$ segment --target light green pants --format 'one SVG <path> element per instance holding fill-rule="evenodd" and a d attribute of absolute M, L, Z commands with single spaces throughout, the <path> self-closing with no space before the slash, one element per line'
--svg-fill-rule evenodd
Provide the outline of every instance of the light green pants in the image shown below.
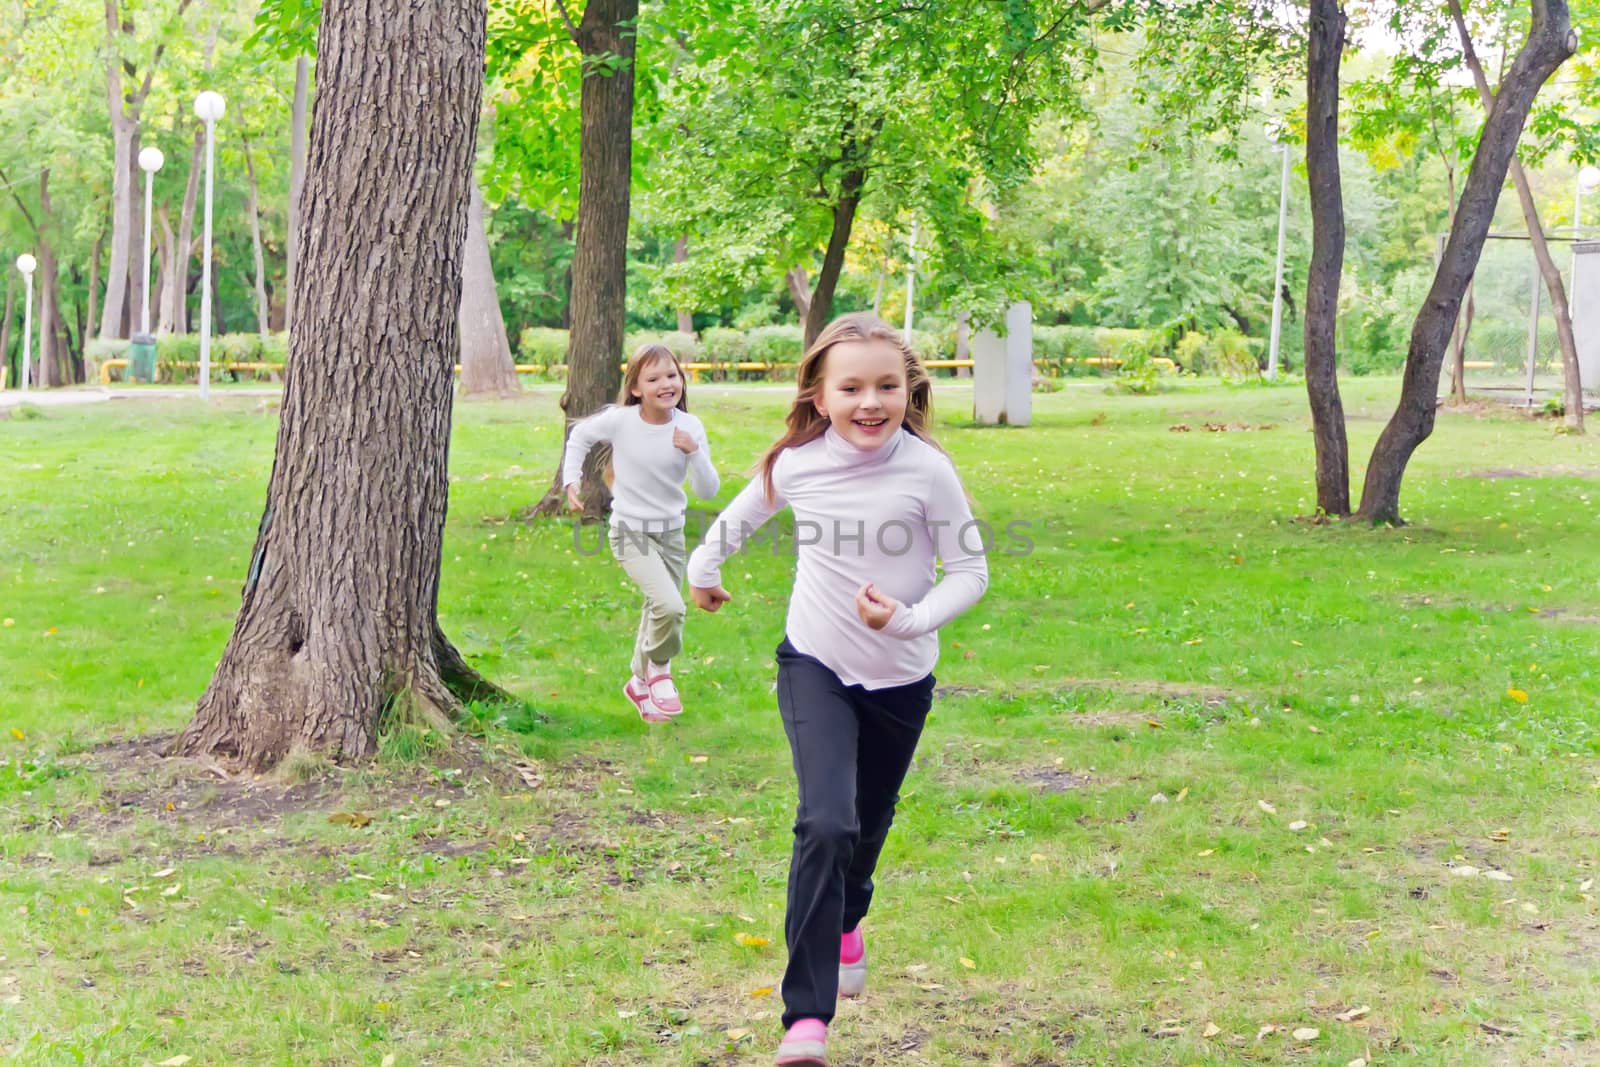
<path fill-rule="evenodd" d="M 612 525 L 608 541 L 613 555 L 645 595 L 632 663 L 633 674 L 642 679 L 647 678 L 647 663 L 666 664 L 681 651 L 683 627 L 686 611 L 681 589 L 686 563 L 685 536 L 682 528 L 657 534 Z"/>

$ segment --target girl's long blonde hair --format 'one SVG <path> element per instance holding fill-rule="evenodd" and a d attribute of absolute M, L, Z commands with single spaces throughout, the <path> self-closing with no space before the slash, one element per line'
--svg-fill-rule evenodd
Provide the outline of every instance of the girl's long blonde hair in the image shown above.
<path fill-rule="evenodd" d="M 636 406 L 642 403 L 642 399 L 632 393 L 637 388 L 644 368 L 657 360 L 666 360 L 671 362 L 680 375 L 680 396 L 675 408 L 687 412 L 687 377 L 675 353 L 664 345 L 657 343 L 646 343 L 639 347 L 628 362 L 616 404 L 623 406 Z"/>
<path fill-rule="evenodd" d="M 771 503 L 776 496 L 772 473 L 782 451 L 805 444 L 821 436 L 830 423 L 817 409 L 815 401 L 822 388 L 826 357 L 835 344 L 853 341 L 878 341 L 888 344 L 901 354 L 904 364 L 907 392 L 907 408 L 903 425 L 906 430 L 942 451 L 932 436 L 932 385 L 928 373 L 915 353 L 892 326 L 870 312 L 858 312 L 837 317 L 824 329 L 803 356 L 797 371 L 798 391 L 786 420 L 787 430 L 764 454 L 758 465 L 763 478 L 767 500 Z"/>

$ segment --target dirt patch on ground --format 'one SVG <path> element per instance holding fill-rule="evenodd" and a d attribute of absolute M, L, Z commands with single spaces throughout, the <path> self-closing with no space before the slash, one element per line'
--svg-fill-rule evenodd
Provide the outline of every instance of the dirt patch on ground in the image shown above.
<path fill-rule="evenodd" d="M 285 816 L 311 811 L 334 811 L 355 795 L 364 806 L 397 805 L 417 796 L 435 795 L 445 801 L 476 788 L 507 791 L 532 789 L 529 772 L 511 760 L 494 758 L 469 738 L 459 738 L 451 749 L 440 753 L 425 766 L 406 767 L 379 774 L 363 769 L 328 768 L 311 780 L 291 783 L 270 775 L 232 775 L 213 761 L 163 756 L 172 734 L 113 740 L 61 761 L 63 767 L 92 776 L 101 791 L 96 801 L 79 809 L 35 820 L 52 822 L 54 829 L 84 829 L 100 833 L 113 832 L 145 819 L 241 828 L 281 823 Z"/>
<path fill-rule="evenodd" d="M 1087 787 L 1093 783 L 1093 779 L 1087 775 L 1056 767 L 1022 769 L 1014 774 L 1017 780 L 1047 794 L 1060 794 Z"/>

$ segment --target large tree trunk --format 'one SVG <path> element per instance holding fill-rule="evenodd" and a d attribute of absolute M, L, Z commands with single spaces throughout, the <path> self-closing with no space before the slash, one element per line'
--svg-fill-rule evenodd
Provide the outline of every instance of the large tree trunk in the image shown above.
<path fill-rule="evenodd" d="M 634 99 L 635 26 L 640 0 L 589 0 L 572 36 L 585 57 L 616 56 L 620 61 L 608 76 L 602 64 L 585 61 L 580 100 L 580 191 L 574 255 L 566 388 L 561 401 L 568 427 L 612 401 L 620 386 L 626 300 L 626 247 L 630 210 L 632 122 Z M 581 490 L 585 518 L 598 519 L 609 509 L 610 494 L 601 477 L 609 450 L 596 448 L 586 460 Z M 557 515 L 566 508 L 559 463 L 550 489 L 533 510 L 538 515 Z"/>
<path fill-rule="evenodd" d="M 1337 374 L 1336 325 L 1345 233 L 1338 151 L 1338 113 L 1340 66 L 1347 19 L 1338 0 L 1311 0 L 1309 29 L 1306 156 L 1313 225 L 1313 244 L 1308 273 L 1304 336 L 1304 369 L 1314 432 L 1317 505 L 1320 514 L 1346 516 L 1350 512 L 1348 443 Z"/>
<path fill-rule="evenodd" d="M 269 309 L 265 278 L 265 266 L 259 214 L 259 192 L 249 143 L 246 137 L 243 142 L 243 155 L 247 173 L 247 208 L 251 224 L 254 276 L 254 287 L 257 307 L 258 333 L 264 339 L 269 331 Z"/>
<path fill-rule="evenodd" d="M 487 238 L 481 192 L 474 179 L 471 188 L 460 307 L 460 335 L 461 391 L 463 395 L 487 395 L 506 396 L 516 393 L 519 387 L 502 311 L 498 299 Z"/>
<path fill-rule="evenodd" d="M 288 221 L 285 315 L 285 330 L 292 331 L 295 317 L 299 254 L 299 224 L 306 166 L 306 118 L 309 88 L 309 66 L 307 57 L 301 56 L 295 60 L 295 83 L 291 121 L 291 167 Z"/>
<path fill-rule="evenodd" d="M 843 174 L 839 198 L 834 206 L 832 227 L 828 246 L 804 318 L 804 347 L 808 350 L 832 317 L 832 302 L 842 270 L 856 212 L 860 202 L 865 182 L 864 161 L 867 149 L 862 145 L 859 155 L 849 154 L 858 164 Z"/>
<path fill-rule="evenodd" d="M 192 722 L 170 747 L 175 754 L 215 754 L 248 768 L 267 768 L 297 750 L 318 750 L 346 762 L 373 754 L 385 705 L 443 726 L 460 695 L 491 692 L 463 663 L 438 628 L 437 599 L 448 488 L 447 461 L 461 268 L 469 185 L 484 70 L 484 0 L 328 0 L 323 9 L 302 237 L 304 280 L 299 311 L 304 327 L 293 334 L 273 471 L 233 634 Z"/>
<path fill-rule="evenodd" d="M 1584 433 L 1583 397 L 1576 346 L 1567 297 L 1560 270 L 1551 256 L 1529 182 L 1519 159 L 1513 155 L 1510 168 L 1537 265 L 1551 299 L 1563 364 L 1564 380 L 1565 427 L 1571 432 Z M 1472 42 L 1459 0 L 1449 0 L 1449 7 L 1461 41 L 1466 62 L 1473 75 L 1479 98 L 1486 111 L 1492 113 L 1494 96 Z M 1470 288 L 1468 297 L 1470 318 L 1471 293 Z"/>
<path fill-rule="evenodd" d="M 1475 151 L 1456 218 L 1429 293 L 1413 325 L 1399 406 L 1377 441 L 1368 465 L 1359 515 L 1372 522 L 1400 523 L 1399 490 L 1411 454 L 1432 433 L 1443 353 L 1469 280 L 1475 271 L 1506 174 L 1531 106 L 1541 86 L 1576 48 L 1566 0 L 1532 0 L 1533 19 L 1528 38 L 1503 79 Z"/>

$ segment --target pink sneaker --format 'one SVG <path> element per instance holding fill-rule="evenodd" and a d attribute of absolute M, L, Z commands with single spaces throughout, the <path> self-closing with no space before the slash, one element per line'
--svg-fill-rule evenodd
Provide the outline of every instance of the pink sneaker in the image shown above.
<path fill-rule="evenodd" d="M 635 707 L 641 719 L 647 723 L 655 724 L 667 722 L 670 717 L 659 710 L 651 699 L 649 689 L 641 679 L 631 676 L 623 689 L 624 694 Z"/>
<path fill-rule="evenodd" d="M 841 939 L 838 987 L 840 995 L 847 997 L 860 997 L 864 992 L 867 975 L 867 966 L 864 939 L 859 925 L 854 929 L 843 934 Z"/>
<path fill-rule="evenodd" d="M 649 698 L 657 710 L 664 715 L 673 716 L 682 712 L 683 707 L 668 666 L 659 666 L 652 663 L 646 680 Z"/>
<path fill-rule="evenodd" d="M 819 1019 L 805 1018 L 797 1021 L 789 1027 L 777 1050 L 775 1063 L 781 1067 L 827 1067 L 826 1046 L 827 1025 Z"/>

